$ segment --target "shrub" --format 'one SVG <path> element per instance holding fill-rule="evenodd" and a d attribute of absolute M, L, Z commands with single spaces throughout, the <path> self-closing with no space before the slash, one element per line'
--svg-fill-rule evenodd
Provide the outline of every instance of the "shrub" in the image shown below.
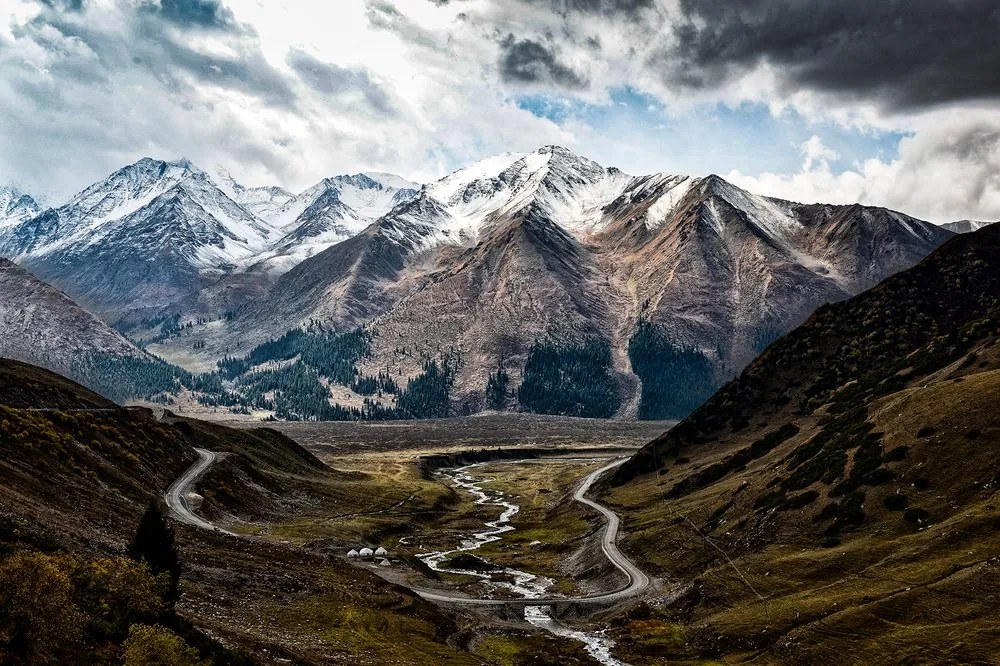
<path fill-rule="evenodd" d="M 201 660 L 198 652 L 183 641 L 177 634 L 162 626 L 137 624 L 130 627 L 128 639 L 123 643 L 122 662 L 125 666 L 202 666 L 208 663 Z"/>

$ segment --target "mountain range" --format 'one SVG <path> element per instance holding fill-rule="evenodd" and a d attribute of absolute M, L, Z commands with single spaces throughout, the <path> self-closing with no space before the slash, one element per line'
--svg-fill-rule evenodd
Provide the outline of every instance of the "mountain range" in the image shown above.
<path fill-rule="evenodd" d="M 554 145 L 529 153 L 510 153 L 489 158 L 423 186 L 381 172 L 326 178 L 297 195 L 279 187 L 245 187 L 223 172 L 210 174 L 185 161 L 141 160 L 92 185 L 63 205 L 0 226 L 0 250 L 166 360 L 196 372 L 212 371 L 221 360 L 252 354 L 258 362 L 284 361 L 258 349 L 292 330 L 319 327 L 326 335 L 363 329 L 365 342 L 348 376 L 391 378 L 372 394 L 318 367 L 309 387 L 327 386 L 349 403 L 394 408 L 402 386 L 436 368 L 444 374 L 451 412 L 470 413 L 488 409 L 522 409 L 588 416 L 678 417 L 688 412 L 777 338 L 825 303 L 845 299 L 918 262 L 953 234 L 941 227 L 878 207 L 801 204 L 754 195 L 721 178 L 658 174 L 634 177 Z"/>

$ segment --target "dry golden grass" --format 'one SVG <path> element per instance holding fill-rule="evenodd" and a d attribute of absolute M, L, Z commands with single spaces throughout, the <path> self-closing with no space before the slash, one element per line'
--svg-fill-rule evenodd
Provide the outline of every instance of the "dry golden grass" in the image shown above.
<path fill-rule="evenodd" d="M 627 512 L 625 548 L 650 565 L 665 580 L 665 593 L 676 593 L 680 599 L 663 606 L 664 616 L 681 625 L 683 637 L 700 655 L 730 662 L 837 664 L 956 663 L 996 663 L 1000 658 L 1000 619 L 994 610 L 1000 599 L 1000 521 L 997 452 L 1000 441 L 1000 371 L 983 371 L 899 391 L 875 402 L 868 417 L 882 437 L 884 452 L 908 446 L 905 458 L 887 463 L 896 476 L 891 483 L 864 488 L 864 523 L 841 534 L 840 543 L 823 543 L 822 526 L 812 520 L 827 503 L 827 484 L 814 484 L 821 496 L 804 508 L 785 511 L 752 511 L 753 500 L 767 492 L 766 483 L 780 472 L 780 461 L 815 433 L 816 417 L 798 418 L 802 432 L 767 455 L 706 488 L 666 501 L 662 494 L 682 478 L 746 445 L 754 435 L 750 432 L 696 453 L 691 463 L 671 466 L 660 479 L 651 474 L 609 493 L 613 501 Z M 924 524 L 904 520 L 902 511 L 887 510 L 883 498 L 905 494 L 909 506 L 928 511 Z M 647 625 L 634 624 L 621 627 L 622 645 L 649 640 Z M 717 524 L 709 519 L 719 507 L 728 507 Z M 638 655 L 634 664 L 663 663 Z M 712 544 L 722 547 L 734 560 L 730 564 Z M 677 631 L 674 623 L 665 630 L 673 637 Z"/>

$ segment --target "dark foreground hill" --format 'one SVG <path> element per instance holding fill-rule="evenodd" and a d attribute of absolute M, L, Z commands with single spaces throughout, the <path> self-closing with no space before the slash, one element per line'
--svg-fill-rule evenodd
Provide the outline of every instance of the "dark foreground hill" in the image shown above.
<path fill-rule="evenodd" d="M 265 429 L 238 431 L 142 409 L 125 409 L 70 381 L 37 367 L 0 359 L 0 663 L 147 663 L 151 653 L 170 664 L 194 664 L 207 657 L 217 663 L 272 663 L 276 658 L 295 663 L 399 663 L 403 654 L 415 654 L 413 663 L 477 663 L 470 655 L 445 644 L 456 628 L 453 621 L 409 592 L 319 552 L 267 540 L 231 537 L 174 524 L 181 567 L 180 597 L 175 606 L 169 583 L 125 555 L 144 511 L 197 457 L 195 447 L 219 452 L 221 461 L 198 490 L 205 495 L 204 513 L 215 516 L 286 516 L 299 505 L 365 496 L 353 487 L 366 482 L 365 474 L 346 475 L 332 471 L 284 435 Z M 341 618 L 320 633 L 314 625 L 321 618 Z"/>
<path fill-rule="evenodd" d="M 660 659 L 741 655 L 758 663 L 995 663 L 1000 657 L 1000 625 L 995 610 L 1000 591 L 1000 409 L 1000 228 L 991 227 L 951 240 L 921 264 L 848 301 L 821 308 L 806 323 L 779 341 L 685 421 L 641 450 L 619 473 L 605 494 L 627 514 L 626 548 L 671 582 L 661 605 L 621 627 L 624 642 L 637 654 L 658 654 Z"/>

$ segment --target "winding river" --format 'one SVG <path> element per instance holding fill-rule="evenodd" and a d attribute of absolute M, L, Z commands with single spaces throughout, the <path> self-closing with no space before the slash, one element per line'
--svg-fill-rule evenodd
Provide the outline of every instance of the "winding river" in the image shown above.
<path fill-rule="evenodd" d="M 453 555 L 474 551 L 486 544 L 500 540 L 503 534 L 516 529 L 509 522 L 520 510 L 520 506 L 511 501 L 501 492 L 484 488 L 483 484 L 489 483 L 490 478 L 476 478 L 472 473 L 476 468 L 488 463 L 478 463 L 455 469 L 438 472 L 453 486 L 474 496 L 476 505 L 498 506 L 502 511 L 496 520 L 485 522 L 486 530 L 476 532 L 462 540 L 457 548 L 420 554 L 419 558 L 435 571 L 475 576 L 482 579 L 486 586 L 494 590 L 504 589 L 527 599 L 542 597 L 555 583 L 551 579 L 508 567 L 501 567 L 485 572 L 467 570 L 449 569 L 442 565 Z M 525 609 L 525 619 L 532 625 L 544 629 L 557 636 L 582 642 L 589 655 L 604 666 L 629 666 L 625 662 L 615 659 L 611 654 L 614 643 L 600 632 L 585 632 L 569 628 L 551 617 L 549 606 L 530 606 Z"/>

